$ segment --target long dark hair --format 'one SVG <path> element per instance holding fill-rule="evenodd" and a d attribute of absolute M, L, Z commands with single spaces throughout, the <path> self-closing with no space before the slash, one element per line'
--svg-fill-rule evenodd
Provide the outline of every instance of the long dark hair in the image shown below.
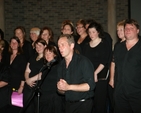
<path fill-rule="evenodd" d="M 102 25 L 97 22 L 92 22 L 88 27 L 87 32 L 88 34 L 88 30 L 91 28 L 95 28 L 99 34 L 99 38 L 102 38 L 103 40 L 104 36 L 104 31 L 102 26 L 100 26 Z"/>
<path fill-rule="evenodd" d="M 15 40 L 18 42 L 18 50 L 17 54 L 19 54 L 23 53 L 23 51 L 20 45 L 20 41 L 18 37 L 14 36 L 11 38 L 10 39 L 10 44 L 13 38 Z M 12 48 L 9 46 L 9 53 L 12 54 L 13 54 Z"/>

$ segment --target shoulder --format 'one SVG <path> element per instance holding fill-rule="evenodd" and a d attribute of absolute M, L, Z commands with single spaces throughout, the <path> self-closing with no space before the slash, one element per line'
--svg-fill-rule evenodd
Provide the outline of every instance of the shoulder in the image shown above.
<path fill-rule="evenodd" d="M 32 45 L 30 41 L 26 40 L 24 42 L 25 47 L 26 46 Z"/>
<path fill-rule="evenodd" d="M 77 62 L 81 65 L 83 66 L 85 64 L 89 64 L 90 62 L 90 60 L 86 57 L 83 55 L 75 53 L 74 56 L 74 57 L 76 61 Z"/>

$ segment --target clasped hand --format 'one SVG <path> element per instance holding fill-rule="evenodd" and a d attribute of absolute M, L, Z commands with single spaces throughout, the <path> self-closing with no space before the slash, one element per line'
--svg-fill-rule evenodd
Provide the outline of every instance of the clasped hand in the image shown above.
<path fill-rule="evenodd" d="M 64 79 L 60 79 L 57 84 L 57 88 L 60 90 L 65 91 L 69 90 L 69 85 Z"/>

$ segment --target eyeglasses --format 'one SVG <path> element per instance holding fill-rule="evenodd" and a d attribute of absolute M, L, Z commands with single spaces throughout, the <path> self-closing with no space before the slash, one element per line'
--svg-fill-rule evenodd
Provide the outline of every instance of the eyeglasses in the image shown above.
<path fill-rule="evenodd" d="M 84 27 L 85 26 L 80 26 L 82 27 L 76 27 L 76 29 L 80 29 Z"/>

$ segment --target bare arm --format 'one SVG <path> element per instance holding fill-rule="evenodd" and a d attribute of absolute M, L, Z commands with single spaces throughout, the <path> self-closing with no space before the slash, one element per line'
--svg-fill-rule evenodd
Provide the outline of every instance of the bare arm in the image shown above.
<path fill-rule="evenodd" d="M 114 88 L 114 81 L 115 69 L 115 63 L 113 62 L 111 62 L 110 71 L 110 79 L 109 83 L 112 88 Z"/>
<path fill-rule="evenodd" d="M 3 81 L 0 81 L 0 88 L 4 87 L 4 86 L 8 85 L 8 83 Z"/>
<path fill-rule="evenodd" d="M 21 81 L 20 88 L 19 86 L 18 93 L 21 94 L 22 93 L 24 86 L 25 81 Z"/>
<path fill-rule="evenodd" d="M 95 83 L 96 82 L 98 81 L 97 74 L 102 71 L 102 70 L 104 67 L 104 65 L 103 64 L 99 64 L 99 65 L 95 71 L 94 74 Z"/>
<path fill-rule="evenodd" d="M 25 80 L 29 78 L 29 74 L 31 71 L 29 67 L 30 63 L 27 63 L 26 69 L 25 72 Z"/>

